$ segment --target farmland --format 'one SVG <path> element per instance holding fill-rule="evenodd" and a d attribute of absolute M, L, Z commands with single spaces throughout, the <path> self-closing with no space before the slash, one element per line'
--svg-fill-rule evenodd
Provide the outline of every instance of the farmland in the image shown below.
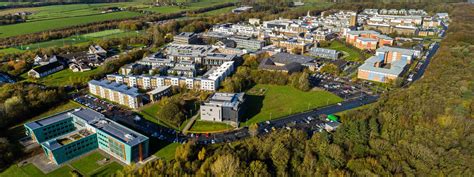
<path fill-rule="evenodd" d="M 118 29 L 111 29 L 113 30 L 108 30 L 90 33 L 85 34 L 81 35 L 73 36 L 61 39 L 35 43 L 27 45 L 13 47 L 4 49 L 0 49 L 0 53 L 14 53 L 23 52 L 27 50 L 32 50 L 40 48 L 57 47 L 61 47 L 67 45 L 87 45 L 88 42 L 95 41 L 100 39 L 104 39 L 117 38 L 141 34 L 142 31 L 125 31 Z"/>

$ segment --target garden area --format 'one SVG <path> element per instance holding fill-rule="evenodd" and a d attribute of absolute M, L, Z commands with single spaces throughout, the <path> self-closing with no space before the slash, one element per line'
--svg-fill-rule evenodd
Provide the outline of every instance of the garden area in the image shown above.
<path fill-rule="evenodd" d="M 272 119 L 277 119 L 282 117 L 316 108 L 341 102 L 343 99 L 327 91 L 312 91 L 304 92 L 290 86 L 266 85 L 262 84 L 258 84 L 246 92 L 245 104 L 246 108 L 243 117 L 243 119 L 240 126 L 248 126 L 254 123 L 257 123 Z"/>

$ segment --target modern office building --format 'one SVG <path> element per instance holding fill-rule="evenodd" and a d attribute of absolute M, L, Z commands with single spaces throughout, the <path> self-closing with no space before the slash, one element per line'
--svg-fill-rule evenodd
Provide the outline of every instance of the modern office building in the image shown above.
<path fill-rule="evenodd" d="M 105 80 L 92 80 L 88 82 L 89 88 L 89 92 L 102 98 L 104 98 L 128 107 L 134 109 L 143 106 L 142 99 L 142 95 L 139 93 L 137 88 L 127 86 L 116 82 L 112 82 Z M 130 80 L 131 85 L 136 85 L 137 80 Z"/>
<path fill-rule="evenodd" d="M 234 41 L 236 44 L 236 48 L 240 48 L 249 50 L 254 51 L 261 50 L 265 45 L 265 41 L 255 39 L 249 38 L 251 37 L 237 36 L 233 36 L 235 37 L 230 37 L 229 40 Z"/>
<path fill-rule="evenodd" d="M 200 106 L 200 110 L 201 120 L 210 121 L 214 121 L 228 123 L 232 125 L 237 126 L 239 122 L 239 118 L 242 113 L 242 104 L 244 101 L 244 93 L 214 93 L 209 99 Z"/>
<path fill-rule="evenodd" d="M 413 58 L 415 51 L 410 49 L 406 49 L 391 47 L 384 47 L 377 49 L 376 54 L 365 61 L 365 63 L 358 68 L 358 78 L 361 79 L 387 83 L 388 82 L 396 79 L 403 74 L 405 70 L 407 65 L 410 64 Z"/>
<path fill-rule="evenodd" d="M 115 122 L 107 118 L 103 115 L 90 109 L 80 108 L 60 113 L 35 121 L 24 124 L 27 135 L 32 137 L 33 140 L 41 146 L 45 154 L 50 161 L 58 165 L 68 161 L 93 150 L 100 149 L 113 157 L 127 164 L 143 161 L 148 155 L 149 138 Z"/>

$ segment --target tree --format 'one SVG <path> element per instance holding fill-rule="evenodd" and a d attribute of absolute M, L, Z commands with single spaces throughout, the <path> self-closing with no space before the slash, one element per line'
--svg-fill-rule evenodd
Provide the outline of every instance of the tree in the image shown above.
<path fill-rule="evenodd" d="M 323 66 L 322 67 L 320 70 L 320 72 L 334 75 L 338 75 L 340 72 L 339 68 L 334 64 L 333 63 L 330 63 L 326 64 Z"/>
<path fill-rule="evenodd" d="M 249 132 L 251 136 L 256 136 L 258 133 L 258 128 L 259 128 L 257 124 L 255 122 L 253 125 L 252 123 L 249 127 Z"/>
<path fill-rule="evenodd" d="M 219 176 L 230 176 L 230 177 L 234 176 L 238 176 L 240 169 L 239 171 L 240 165 L 240 161 L 237 157 L 232 154 L 225 154 L 220 156 L 219 156 L 215 162 L 211 165 L 211 170 L 214 175 Z"/>
<path fill-rule="evenodd" d="M 257 160 L 250 162 L 250 170 L 251 176 L 270 176 L 270 174 L 268 172 L 267 166 L 264 162 Z"/>
<path fill-rule="evenodd" d="M 204 146 L 198 154 L 198 159 L 201 160 L 201 161 L 205 159 L 206 155 L 206 150 Z"/>
<path fill-rule="evenodd" d="M 278 171 L 279 174 L 284 176 L 286 173 L 287 165 L 290 158 L 290 153 L 283 143 L 281 142 L 276 142 L 273 146 L 273 148 L 271 152 L 271 158 Z"/>

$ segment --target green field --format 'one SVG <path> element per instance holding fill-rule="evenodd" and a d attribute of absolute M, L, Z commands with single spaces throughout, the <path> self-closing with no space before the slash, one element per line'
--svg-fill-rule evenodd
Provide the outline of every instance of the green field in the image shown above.
<path fill-rule="evenodd" d="M 172 125 L 159 119 L 156 115 L 159 109 L 159 107 L 158 103 L 152 103 L 142 107 L 139 112 L 136 112 L 139 114 L 145 119 L 154 123 L 159 124 L 163 126 L 175 129 L 179 129 L 175 126 L 177 125 Z"/>
<path fill-rule="evenodd" d="M 0 177 L 56 177 L 71 176 L 70 173 L 73 170 L 68 166 L 64 166 L 51 172 L 47 174 L 45 174 L 32 164 L 29 164 L 22 167 L 18 167 L 16 164 L 9 167 L 9 168 L 4 171 L 0 173 Z"/>
<path fill-rule="evenodd" d="M 226 130 L 230 130 L 234 128 L 230 125 L 224 123 L 214 122 L 205 121 L 197 120 L 188 132 L 191 133 L 207 133 L 224 131 Z"/>
<path fill-rule="evenodd" d="M 315 108 L 337 103 L 343 101 L 343 99 L 329 92 L 323 91 L 312 91 L 304 92 L 289 86 L 266 85 L 258 84 L 248 91 L 247 90 L 246 103 L 246 110 L 243 116 L 245 118 L 250 118 L 246 121 L 241 123 L 241 126 L 247 126 L 256 123 L 272 119 L 276 119 L 281 117 Z"/>
<path fill-rule="evenodd" d="M 146 9 L 142 9 L 144 10 L 152 12 L 165 14 L 169 13 L 173 13 L 182 11 L 198 9 L 200 8 L 212 6 L 213 5 L 226 3 L 231 2 L 235 2 L 235 0 L 202 0 L 202 1 L 191 3 L 187 6 L 182 7 L 174 6 L 155 7 L 151 7 Z"/>
<path fill-rule="evenodd" d="M 156 152 L 157 153 L 153 154 L 159 158 L 163 159 L 167 161 L 173 160 L 175 156 L 176 148 L 182 144 L 179 143 L 172 143 L 165 146 Z"/>
<path fill-rule="evenodd" d="M 342 59 L 346 60 L 347 61 L 364 61 L 360 58 L 366 57 L 368 56 L 361 56 L 358 49 L 352 48 L 350 48 L 346 46 L 342 43 L 338 41 L 332 41 L 329 47 L 327 48 L 341 51 L 343 54 Z"/>
<path fill-rule="evenodd" d="M 125 12 L 119 12 L 104 14 L 92 15 L 88 16 L 70 17 L 53 19 L 21 23 L 17 24 L 0 26 L 0 38 L 13 36 L 26 34 L 44 31 L 56 29 L 63 28 L 71 26 L 84 24 L 103 21 L 135 17 L 141 15 L 140 13 L 123 11 Z"/>
<path fill-rule="evenodd" d="M 196 16 L 202 17 L 206 17 L 210 16 L 219 15 L 227 13 L 230 13 L 234 8 L 235 10 L 236 6 L 230 6 L 232 7 L 228 7 L 220 9 L 210 11 L 199 14 Z"/>

